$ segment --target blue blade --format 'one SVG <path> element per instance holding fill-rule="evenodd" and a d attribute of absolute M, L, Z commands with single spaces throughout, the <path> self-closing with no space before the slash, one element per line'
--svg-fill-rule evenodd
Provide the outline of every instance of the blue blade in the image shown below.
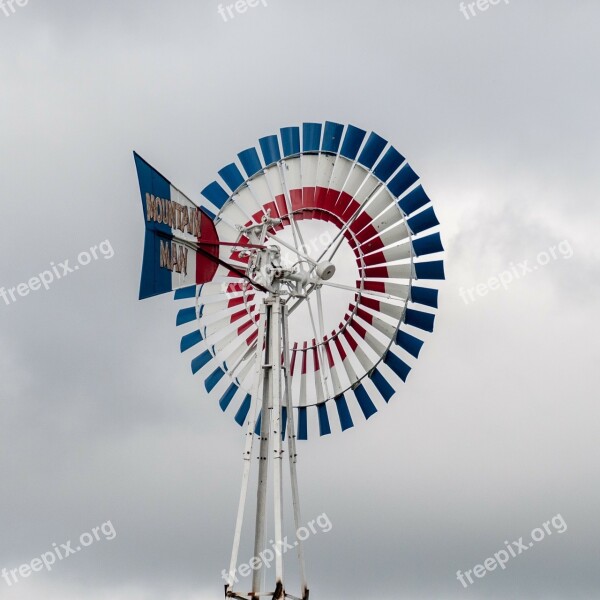
<path fill-rule="evenodd" d="M 387 180 L 405 160 L 403 156 L 393 147 L 390 147 L 377 165 L 374 171 L 374 175 L 383 181 L 387 181 Z"/>
<path fill-rule="evenodd" d="M 281 156 L 278 139 L 276 135 L 272 135 L 260 139 L 259 142 L 263 156 L 266 167 L 281 160 Z"/>
<path fill-rule="evenodd" d="M 370 376 L 371 379 L 378 390 L 384 399 L 386 404 L 395 392 L 393 388 L 381 373 L 378 369 L 374 369 Z"/>
<path fill-rule="evenodd" d="M 405 382 L 411 369 L 408 365 L 392 352 L 389 350 L 383 362 L 387 365 Z"/>
<path fill-rule="evenodd" d="M 182 337 L 180 345 L 180 351 L 183 352 L 189 349 L 203 340 L 202 336 L 199 330 L 196 330 Z"/>
<path fill-rule="evenodd" d="M 417 279 L 444 280 L 445 276 L 443 262 L 444 261 L 435 261 L 415 263 L 415 272 Z"/>
<path fill-rule="evenodd" d="M 421 311 L 407 308 L 405 314 L 405 323 L 425 331 L 432 332 L 434 327 L 435 315 Z"/>
<path fill-rule="evenodd" d="M 238 153 L 238 157 L 247 176 L 249 178 L 262 170 L 262 166 L 256 148 L 252 147 Z"/>
<path fill-rule="evenodd" d="M 407 163 L 394 177 L 388 184 L 388 188 L 395 197 L 399 197 L 416 182 L 420 178 Z"/>
<path fill-rule="evenodd" d="M 261 432 L 262 422 L 262 409 L 258 416 L 255 426 L 255 434 L 259 436 L 260 436 Z"/>
<path fill-rule="evenodd" d="M 434 233 L 429 235 L 413 240 L 413 248 L 417 256 L 420 256 L 440 252 L 444 250 L 442 243 L 440 233 Z"/>
<path fill-rule="evenodd" d="M 285 439 L 285 435 L 287 427 L 287 407 L 283 406 L 282 407 L 281 417 L 282 421 L 282 440 Z"/>
<path fill-rule="evenodd" d="M 303 123 L 302 144 L 304 152 L 318 152 L 320 143 L 322 124 L 320 123 Z"/>
<path fill-rule="evenodd" d="M 396 344 L 402 348 L 415 358 L 418 358 L 419 354 L 424 342 L 418 338 L 404 331 L 399 329 L 397 333 L 396 340 Z"/>
<path fill-rule="evenodd" d="M 281 138 L 284 156 L 285 157 L 296 155 L 300 153 L 300 132 L 299 127 L 287 127 L 285 128 L 281 128 Z"/>
<path fill-rule="evenodd" d="M 232 399 L 239 388 L 236 384 L 232 383 L 220 399 L 219 404 L 222 410 L 226 412 L 226 410 L 230 404 Z"/>
<path fill-rule="evenodd" d="M 348 407 L 347 402 L 343 394 L 335 398 L 335 403 L 339 418 L 342 431 L 353 427 L 353 423 L 350 412 Z"/>
<path fill-rule="evenodd" d="M 216 215 L 208 209 L 206 207 L 202 207 L 202 209 L 213 221 L 216 219 Z"/>
<path fill-rule="evenodd" d="M 251 398 L 250 394 L 247 394 L 244 399 L 234 418 L 237 423 L 241 426 L 243 425 L 246 419 L 250 409 L 251 405 Z"/>
<path fill-rule="evenodd" d="M 211 202 L 217 207 L 221 209 L 229 197 L 226 191 L 220 186 L 218 182 L 214 181 L 202 190 L 201 194 Z"/>
<path fill-rule="evenodd" d="M 211 361 L 213 357 L 212 353 L 208 349 L 201 354 L 192 360 L 191 365 L 192 373 L 195 374 L 203 367 Z"/>
<path fill-rule="evenodd" d="M 218 383 L 222 379 L 225 374 L 225 372 L 221 367 L 217 367 L 205 380 L 205 386 L 206 390 L 210 393 Z"/>
<path fill-rule="evenodd" d="M 326 402 L 317 405 L 318 416 L 319 426 L 319 432 L 320 436 L 324 436 L 331 433 L 331 429 L 328 415 L 327 411 Z"/>
<path fill-rule="evenodd" d="M 438 308 L 438 289 L 427 288 L 416 286 L 411 286 L 411 301 L 417 303 L 436 308 Z"/>
<path fill-rule="evenodd" d="M 298 407 L 298 433 L 297 438 L 300 440 L 307 440 L 307 412 L 306 407 Z"/>
<path fill-rule="evenodd" d="M 186 287 L 175 290 L 174 299 L 177 300 L 187 299 L 191 299 L 196 297 L 196 285 Z"/>
<path fill-rule="evenodd" d="M 387 144 L 387 141 L 376 133 L 372 132 L 369 137 L 358 159 L 358 162 L 367 168 L 371 169 Z"/>
<path fill-rule="evenodd" d="M 218 173 L 227 185 L 231 190 L 233 192 L 239 188 L 244 182 L 244 178 L 238 168 L 233 162 L 219 170 Z"/>
<path fill-rule="evenodd" d="M 191 307 L 182 309 L 178 312 L 176 322 L 176 327 L 193 321 L 196 319 L 196 312 L 195 307 Z"/>
<path fill-rule="evenodd" d="M 354 161 L 357 155 L 363 140 L 367 132 L 352 125 L 348 125 L 340 153 L 344 157 Z"/>
<path fill-rule="evenodd" d="M 366 419 L 368 419 L 378 411 L 375 406 L 367 392 L 361 383 L 353 390 L 357 399 L 359 405 Z"/>
<path fill-rule="evenodd" d="M 440 224 L 432 207 L 429 208 L 409 219 L 408 220 L 408 224 L 412 232 L 416 234 Z"/>
<path fill-rule="evenodd" d="M 420 184 L 419 186 L 409 193 L 401 200 L 398 203 L 403 212 L 407 215 L 411 214 L 431 201 Z"/>
<path fill-rule="evenodd" d="M 343 125 L 336 123 L 327 121 L 325 125 L 322 143 L 322 151 L 336 154 L 338 151 L 340 146 L 343 129 Z"/>

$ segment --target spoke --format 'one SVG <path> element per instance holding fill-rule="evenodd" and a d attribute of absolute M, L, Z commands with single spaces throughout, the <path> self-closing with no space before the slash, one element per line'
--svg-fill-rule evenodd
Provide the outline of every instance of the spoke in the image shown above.
<path fill-rule="evenodd" d="M 329 281 L 321 281 L 318 285 L 322 285 L 336 288 L 354 292 L 361 295 L 369 295 L 395 300 L 401 300 L 403 299 L 390 294 L 373 291 L 340 284 L 333 283 Z"/>
<path fill-rule="evenodd" d="M 316 291 L 317 301 L 317 308 L 319 323 L 319 334 L 320 336 L 318 346 L 321 362 L 321 369 L 324 373 L 324 377 L 328 398 L 332 397 L 330 386 L 329 371 L 329 363 L 325 361 L 325 354 L 323 345 L 325 336 L 324 331 L 324 324 L 321 288 L 317 287 Z"/>
<path fill-rule="evenodd" d="M 323 386 L 323 390 L 327 393 L 327 397 L 330 398 L 329 389 L 326 383 L 329 380 L 324 372 L 323 353 L 323 349 L 322 338 L 319 337 L 317 333 L 314 316 L 310 300 L 310 298 L 307 298 L 307 305 L 309 312 L 311 324 L 319 358 L 321 366 L 319 370 L 319 377 L 321 380 L 321 385 Z"/>
<path fill-rule="evenodd" d="M 319 339 L 318 334 L 316 329 L 314 316 L 311 303 L 309 298 L 307 298 L 307 305 L 309 313 L 311 324 L 312 331 L 315 339 L 316 343 L 319 344 Z"/>
<path fill-rule="evenodd" d="M 339 249 L 342 243 L 344 238 L 340 236 L 339 239 L 328 260 L 332 261 L 332 260 Z"/>
<path fill-rule="evenodd" d="M 292 314 L 302 303 L 303 302 L 308 299 L 309 296 L 315 288 L 316 286 L 317 285 L 313 284 L 307 289 L 306 295 L 305 297 L 299 298 L 296 301 L 289 309 L 288 314 Z"/>
<path fill-rule="evenodd" d="M 322 301 L 321 288 L 317 286 L 317 307 L 319 320 L 320 340 L 323 341 L 324 335 L 324 327 L 323 310 Z"/>
<path fill-rule="evenodd" d="M 271 234 L 268 231 L 266 234 L 269 238 L 274 240 L 276 243 L 280 244 L 293 252 L 298 256 L 308 262 L 314 266 L 319 264 L 307 255 L 301 252 L 298 248 L 293 246 Z"/>

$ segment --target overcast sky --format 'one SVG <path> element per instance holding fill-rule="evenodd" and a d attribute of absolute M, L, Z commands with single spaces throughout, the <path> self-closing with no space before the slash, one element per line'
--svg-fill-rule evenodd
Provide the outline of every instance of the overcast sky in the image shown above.
<path fill-rule="evenodd" d="M 441 222 L 447 264 L 436 327 L 412 373 L 385 410 L 347 432 L 300 444 L 299 471 L 305 520 L 327 513 L 333 530 L 309 538 L 306 550 L 311 599 L 580 599 L 597 597 L 600 588 L 598 407 L 599 355 L 598 299 L 600 152 L 598 129 L 600 4 L 595 0 L 510 0 L 465 18 L 455 0 L 384 1 L 272 0 L 224 22 L 214 0 L 98 2 L 31 0 L 7 16 L 0 7 L 0 286 L 10 288 L 107 239 L 114 253 L 7 305 L 0 297 L 0 568 L 12 569 L 109 520 L 118 534 L 10 587 L 0 578 L 1 597 L 10 600 L 200 600 L 223 597 L 221 570 L 227 566 L 238 498 L 243 435 L 203 393 L 202 378 L 190 374 L 189 357 L 179 354 L 180 331 L 174 326 L 178 305 L 168 297 L 137 301 L 143 238 L 139 193 L 131 152 L 135 149 L 193 198 L 238 151 L 284 126 L 328 119 L 376 131 L 394 143 L 420 175 Z M 467 571 L 559 513 L 568 525 L 465 589 L 456 578 L 457 570 Z M 458 293 L 562 243 L 567 252 L 507 286 L 465 303 Z"/>

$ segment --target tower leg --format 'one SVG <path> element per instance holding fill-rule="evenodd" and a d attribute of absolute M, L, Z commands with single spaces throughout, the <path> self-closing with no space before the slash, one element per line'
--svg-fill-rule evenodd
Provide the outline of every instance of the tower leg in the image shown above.
<path fill-rule="evenodd" d="M 283 431 L 282 416 L 282 387 L 281 383 L 282 365 L 282 312 L 285 308 L 277 296 L 272 307 L 272 315 L 271 360 L 273 365 L 272 372 L 272 401 L 271 418 L 273 437 L 273 468 L 274 518 L 275 545 L 279 551 L 283 546 L 283 487 L 282 480 L 283 444 L 282 435 Z M 283 577 L 283 557 L 281 552 L 277 551 L 275 556 L 276 586 L 273 600 L 280 600 L 284 596 Z"/>
<path fill-rule="evenodd" d="M 267 595 L 273 600 L 282 600 L 287 597 L 284 586 L 283 541 L 283 406 L 287 413 L 286 421 L 294 520 L 296 532 L 301 525 L 300 507 L 296 463 L 296 436 L 291 395 L 288 320 L 288 309 L 279 296 L 271 295 L 261 306 L 260 310 L 256 365 L 256 381 L 253 393 L 253 411 L 248 420 L 241 491 L 226 595 L 231 598 L 259 600 Z M 269 471 L 272 455 L 273 481 L 275 556 L 275 591 L 267 593 L 263 592 L 263 567 L 262 563 L 253 571 L 251 593 L 240 595 L 233 591 L 234 574 L 236 569 L 246 500 L 254 436 L 260 409 L 260 439 L 254 547 L 254 557 L 259 557 L 266 549 L 267 499 Z M 306 581 L 303 547 L 301 540 L 296 540 L 302 591 L 301 600 L 308 600 L 309 593 Z"/>
<path fill-rule="evenodd" d="M 272 339 L 272 307 L 267 303 L 263 303 L 260 310 L 265 312 L 265 339 L 264 349 L 260 350 L 260 339 L 257 348 L 258 352 L 264 352 L 264 361 L 262 369 L 262 394 L 260 440 L 259 465 L 256 512 L 255 531 L 254 558 L 258 556 L 264 550 L 265 542 L 267 497 L 269 462 L 269 453 L 271 426 L 269 409 L 272 404 L 272 364 L 273 360 L 271 347 Z M 263 569 L 261 564 L 258 569 L 254 570 L 252 580 L 252 600 L 258 600 L 261 589 Z"/>
<path fill-rule="evenodd" d="M 240 542 L 244 518 L 245 506 L 252 458 L 252 454 L 256 423 L 258 415 L 258 403 L 255 402 L 248 414 L 245 446 L 243 456 L 244 463 L 240 496 L 237 515 L 235 531 L 227 583 L 225 590 L 225 596 L 228 597 L 233 591 L 233 585 L 235 572 L 237 568 Z M 263 366 L 263 357 L 262 352 L 257 352 L 255 363 L 255 385 L 252 398 L 257 398 L 261 389 Z M 259 339 L 263 339 L 265 332 L 266 325 L 265 312 L 261 310 L 258 327 L 258 333 Z"/>
<path fill-rule="evenodd" d="M 292 494 L 294 522 L 296 531 L 301 527 L 301 515 L 299 495 L 299 490 L 296 465 L 297 461 L 296 435 L 290 385 L 289 342 L 288 319 L 288 307 L 284 304 L 282 318 L 282 333 L 284 380 L 284 401 L 287 408 L 287 432 L 290 475 Z M 297 552 L 301 585 L 302 600 L 308 600 L 309 594 L 306 577 L 303 543 L 301 540 L 297 540 Z"/>

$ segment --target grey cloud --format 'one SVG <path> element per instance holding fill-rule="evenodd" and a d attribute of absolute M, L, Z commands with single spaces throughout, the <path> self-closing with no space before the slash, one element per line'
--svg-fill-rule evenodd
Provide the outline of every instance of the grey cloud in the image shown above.
<path fill-rule="evenodd" d="M 442 220 L 449 279 L 443 286 L 437 325 L 407 383 L 379 414 L 350 431 L 302 445 L 299 467 L 306 519 L 327 513 L 334 527 L 307 543 L 309 575 L 313 597 L 454 598 L 591 598 L 600 585 L 595 555 L 598 535 L 597 428 L 598 347 L 596 223 L 598 219 L 598 5 L 594 2 L 503 3 L 466 22 L 454 1 L 360 3 L 276 0 L 223 24 L 215 2 L 42 3 L 32 0 L 9 18 L 0 15 L 0 162 L 1 168 L 0 285 L 12 286 L 108 238 L 116 253 L 7 307 L 0 299 L 0 473 L 0 567 L 12 568 L 110 518 L 119 535 L 3 592 L 11 600 L 70 598 L 201 598 L 222 595 L 221 569 L 227 566 L 241 474 L 242 431 L 203 394 L 201 377 L 190 374 L 189 354 L 179 355 L 178 305 L 167 298 L 136 301 L 143 236 L 140 207 L 131 151 L 137 150 L 193 198 L 237 152 L 281 126 L 308 120 L 334 119 L 376 130 L 393 142 L 419 172 Z M 562 239 L 571 239 L 576 254 L 466 307 L 457 288 L 484 280 L 512 261 L 530 257 Z M 552 536 L 500 572 L 489 573 L 466 593 L 454 577 L 560 512 L 569 526 L 565 534 Z"/>

